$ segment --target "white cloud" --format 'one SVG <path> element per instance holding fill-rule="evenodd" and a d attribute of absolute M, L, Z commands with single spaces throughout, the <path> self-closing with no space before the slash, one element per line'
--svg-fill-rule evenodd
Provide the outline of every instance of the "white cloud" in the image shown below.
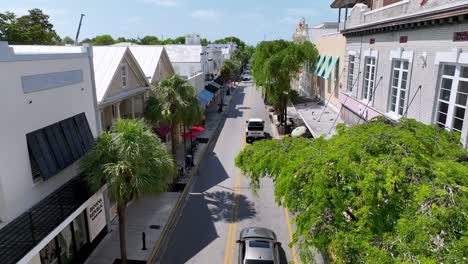
<path fill-rule="evenodd" d="M 155 4 L 161 6 L 173 7 L 178 6 L 181 4 L 178 0 L 142 0 L 142 2 L 151 4 Z"/>
<path fill-rule="evenodd" d="M 223 14 L 219 11 L 212 9 L 200 9 L 192 12 L 191 15 L 194 18 L 207 21 L 213 21 L 219 19 Z"/>

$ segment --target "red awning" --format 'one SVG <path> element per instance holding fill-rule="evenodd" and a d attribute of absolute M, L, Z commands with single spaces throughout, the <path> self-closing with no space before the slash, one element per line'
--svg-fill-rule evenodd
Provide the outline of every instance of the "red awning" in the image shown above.
<path fill-rule="evenodd" d="M 201 132 L 205 130 L 203 127 L 199 126 L 194 126 L 191 128 L 194 132 L 195 131 Z"/>

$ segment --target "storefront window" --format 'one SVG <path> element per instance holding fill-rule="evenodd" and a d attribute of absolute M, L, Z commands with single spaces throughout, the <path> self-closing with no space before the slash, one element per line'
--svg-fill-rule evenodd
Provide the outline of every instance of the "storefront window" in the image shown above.
<path fill-rule="evenodd" d="M 71 228 L 72 227 L 68 226 L 57 236 L 59 244 L 61 264 L 68 264 L 72 262 L 74 255 L 73 237 L 72 236 Z"/>
<path fill-rule="evenodd" d="M 86 225 L 85 220 L 85 213 L 81 213 L 73 222 L 74 231 L 76 246 L 77 251 L 78 253 L 87 242 L 88 242 Z"/>
<path fill-rule="evenodd" d="M 54 239 L 48 243 L 40 252 L 40 256 L 41 262 L 43 264 L 54 264 L 58 263 L 57 252 L 56 248 L 55 239 Z"/>

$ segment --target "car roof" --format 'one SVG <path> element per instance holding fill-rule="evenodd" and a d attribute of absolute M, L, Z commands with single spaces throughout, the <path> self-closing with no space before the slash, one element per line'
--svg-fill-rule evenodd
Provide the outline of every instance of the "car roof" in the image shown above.
<path fill-rule="evenodd" d="M 272 240 L 276 240 L 276 236 L 274 232 L 271 230 L 266 228 L 256 227 L 250 227 L 248 228 L 244 228 L 240 233 L 240 239 L 255 238 L 260 238 Z"/>
<path fill-rule="evenodd" d="M 273 245 L 271 240 L 267 240 L 249 239 L 245 241 L 245 259 L 250 260 L 274 260 L 274 245 Z M 251 247 L 249 242 L 254 242 L 256 241 L 261 241 L 269 244 L 269 248 L 257 247 Z"/>
<path fill-rule="evenodd" d="M 259 118 L 251 118 L 247 121 L 252 122 L 263 122 L 263 120 Z"/>

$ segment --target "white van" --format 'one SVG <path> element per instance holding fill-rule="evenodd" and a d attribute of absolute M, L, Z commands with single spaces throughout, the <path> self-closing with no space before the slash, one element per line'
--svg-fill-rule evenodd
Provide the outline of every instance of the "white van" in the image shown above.
<path fill-rule="evenodd" d="M 253 142 L 254 140 L 261 139 L 265 139 L 266 137 L 265 130 L 264 132 L 265 121 L 261 119 L 257 118 L 252 118 L 246 121 L 246 142 L 249 143 Z"/>

